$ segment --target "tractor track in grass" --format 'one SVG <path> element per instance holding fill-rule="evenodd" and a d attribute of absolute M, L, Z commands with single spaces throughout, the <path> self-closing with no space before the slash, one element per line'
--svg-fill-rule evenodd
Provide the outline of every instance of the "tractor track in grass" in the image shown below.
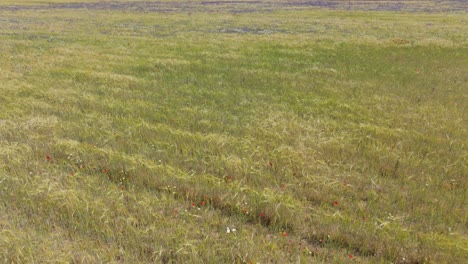
<path fill-rule="evenodd" d="M 282 1 L 276 2 L 252 0 L 253 1 L 204 1 L 200 2 L 180 1 L 175 2 L 155 1 L 123 1 L 101 2 L 85 2 L 63 3 L 31 5 L 10 5 L 0 6 L 0 11 L 44 10 L 87 10 L 141 12 L 148 13 L 202 12 L 220 12 L 237 13 L 270 12 L 276 10 L 285 10 L 318 9 L 341 10 L 372 11 L 407 12 L 468 12 L 468 3 L 463 0 L 444 1 L 440 0 L 411 1 L 393 0 L 386 1 L 374 0 L 348 1 L 326 1 L 322 0 L 296 1 Z"/>

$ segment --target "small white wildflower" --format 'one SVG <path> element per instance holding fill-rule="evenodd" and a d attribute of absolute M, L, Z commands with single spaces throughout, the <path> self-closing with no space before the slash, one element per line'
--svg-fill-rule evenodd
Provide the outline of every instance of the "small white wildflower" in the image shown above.
<path fill-rule="evenodd" d="M 231 231 L 229 227 L 228 228 L 227 226 L 226 232 L 228 235 Z"/>

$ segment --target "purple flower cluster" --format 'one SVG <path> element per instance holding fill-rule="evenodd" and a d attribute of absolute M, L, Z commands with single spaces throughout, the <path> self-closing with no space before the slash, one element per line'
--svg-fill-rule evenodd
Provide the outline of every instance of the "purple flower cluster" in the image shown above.
<path fill-rule="evenodd" d="M 128 1 L 96 2 L 90 3 L 82 2 L 50 4 L 44 5 L 0 6 L 0 10 L 14 11 L 23 10 L 85 9 L 90 10 L 123 10 L 133 12 L 159 12 L 163 13 L 170 12 L 215 12 L 219 11 L 236 13 L 255 12 L 262 12 L 283 9 L 329 9 L 352 10 L 378 11 L 419 12 L 468 12 L 468 1 L 464 0 L 453 0 L 449 1 L 435 0 L 421 0 L 415 1 L 393 0 L 350 0 L 346 1 L 338 0 L 308 0 L 278 1 L 242 0 L 236 1 L 228 0 L 224 1 L 204 1 L 200 2 L 186 1 L 169 2 L 163 1 L 142 1 L 132 2 Z"/>

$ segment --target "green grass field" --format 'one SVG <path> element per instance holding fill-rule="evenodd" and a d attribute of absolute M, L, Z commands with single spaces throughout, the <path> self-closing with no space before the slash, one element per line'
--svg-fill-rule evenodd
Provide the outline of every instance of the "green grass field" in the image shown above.
<path fill-rule="evenodd" d="M 468 260 L 467 205 L 468 14 L 462 2 L 411 1 L 399 11 L 365 10 L 360 6 L 345 8 L 356 1 L 339 2 L 334 8 L 289 4 L 285 1 L 229 2 L 159 2 L 68 0 L 8 0 L 0 2 L 0 263 L 464 263 Z M 362 6 L 393 2 L 371 1 Z"/>

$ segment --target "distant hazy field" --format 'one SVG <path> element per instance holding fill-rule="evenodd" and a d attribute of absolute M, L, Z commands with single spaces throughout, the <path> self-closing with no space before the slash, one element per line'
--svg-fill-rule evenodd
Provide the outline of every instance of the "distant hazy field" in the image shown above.
<path fill-rule="evenodd" d="M 467 213 L 468 75 L 468 7 L 466 1 L 181 1 L 3 0 L 0 4 L 0 263 L 465 263 L 468 259 Z"/>

